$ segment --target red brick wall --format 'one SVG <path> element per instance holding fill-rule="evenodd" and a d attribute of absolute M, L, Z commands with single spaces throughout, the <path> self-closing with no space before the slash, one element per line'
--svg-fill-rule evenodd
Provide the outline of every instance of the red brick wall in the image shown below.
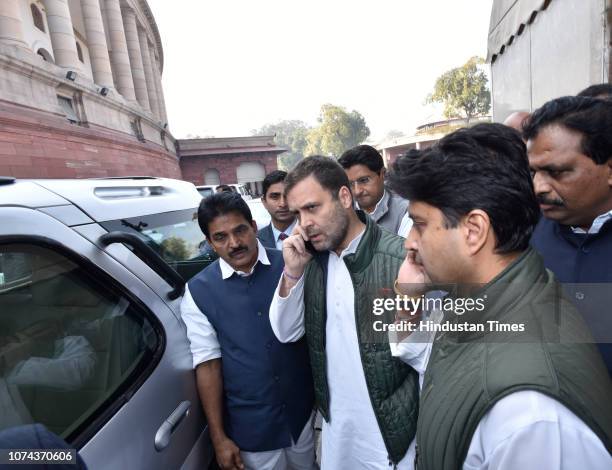
<path fill-rule="evenodd" d="M 265 152 L 261 153 L 229 154 L 205 156 L 189 156 L 181 158 L 180 165 L 182 171 L 183 179 L 198 185 L 204 185 L 204 174 L 207 169 L 215 169 L 219 172 L 221 184 L 228 184 L 237 183 L 237 179 L 236 170 L 241 163 L 254 161 L 259 162 L 264 165 L 266 174 L 278 169 L 277 164 L 277 153 L 273 152 Z"/>
<path fill-rule="evenodd" d="M 139 142 L 136 138 L 123 133 L 101 128 L 87 128 L 71 124 L 64 117 L 0 102 L 0 175 L 24 178 L 75 178 L 146 175 L 182 179 L 177 157 L 157 144 Z"/>

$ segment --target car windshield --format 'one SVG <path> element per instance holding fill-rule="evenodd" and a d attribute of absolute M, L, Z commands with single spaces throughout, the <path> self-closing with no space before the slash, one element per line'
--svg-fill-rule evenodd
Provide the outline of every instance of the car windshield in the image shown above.
<path fill-rule="evenodd" d="M 100 224 L 109 231 L 120 231 L 137 234 L 167 262 L 187 280 L 209 263 L 212 259 L 206 248 L 205 238 L 197 222 L 197 208 L 185 210 L 109 221 Z"/>

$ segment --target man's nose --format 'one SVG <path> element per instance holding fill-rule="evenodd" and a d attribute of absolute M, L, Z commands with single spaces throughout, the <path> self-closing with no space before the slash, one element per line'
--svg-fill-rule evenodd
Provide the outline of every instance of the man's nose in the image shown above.
<path fill-rule="evenodd" d="M 535 172 L 533 179 L 533 183 L 534 191 L 536 195 L 545 194 L 549 193 L 551 190 L 551 188 L 547 177 L 542 174 L 542 172 Z"/>
<path fill-rule="evenodd" d="M 285 209 L 287 208 L 287 202 L 286 198 L 282 195 L 281 194 L 279 201 L 279 207 Z"/>
<path fill-rule="evenodd" d="M 413 251 L 417 251 L 418 245 L 416 239 L 416 231 L 413 226 L 410 230 L 404 243 L 404 247 L 407 252 L 411 250 Z"/>
<path fill-rule="evenodd" d="M 313 225 L 313 221 L 311 217 L 308 215 L 304 215 L 303 213 L 300 217 L 300 221 L 299 222 L 301 227 L 305 228 L 305 229 Z"/>
<path fill-rule="evenodd" d="M 229 244 L 230 248 L 234 248 L 239 246 L 240 244 L 238 237 L 233 234 L 230 234 L 229 237 Z"/>

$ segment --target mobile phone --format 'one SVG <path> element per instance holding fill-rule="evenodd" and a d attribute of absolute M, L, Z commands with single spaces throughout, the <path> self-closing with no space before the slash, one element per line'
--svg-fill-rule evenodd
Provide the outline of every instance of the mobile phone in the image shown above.
<path fill-rule="evenodd" d="M 311 241 L 309 240 L 304 242 L 306 250 L 312 255 L 315 255 L 316 251 Z"/>

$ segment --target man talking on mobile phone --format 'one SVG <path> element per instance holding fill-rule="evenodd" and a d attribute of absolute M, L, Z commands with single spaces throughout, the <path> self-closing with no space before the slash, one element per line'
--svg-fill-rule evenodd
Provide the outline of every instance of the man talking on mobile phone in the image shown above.
<path fill-rule="evenodd" d="M 361 211 L 355 211 L 348 178 L 342 167 L 330 157 L 312 156 L 301 161 L 285 180 L 285 194 L 290 210 L 296 214 L 298 222 L 293 234 L 283 242 L 284 270 L 270 308 L 270 321 L 276 337 L 283 343 L 298 341 L 306 334 L 310 354 L 317 406 L 323 417 L 321 466 L 323 470 L 413 468 L 414 455 L 408 451 L 415 433 L 418 403 L 418 379 L 415 370 L 392 355 L 388 343 L 370 343 L 365 337 L 367 330 L 373 328 L 370 321 L 374 297 L 382 289 L 392 287 L 399 268 L 405 256 L 402 238 L 382 229 Z"/>

